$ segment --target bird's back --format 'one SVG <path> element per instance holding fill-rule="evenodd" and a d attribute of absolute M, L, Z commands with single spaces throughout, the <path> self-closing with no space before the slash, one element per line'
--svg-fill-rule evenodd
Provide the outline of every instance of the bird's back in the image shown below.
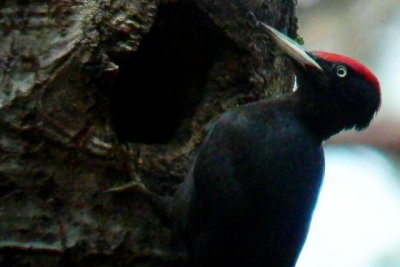
<path fill-rule="evenodd" d="M 261 266 L 288 267 L 293 265 L 307 233 L 310 218 L 318 193 L 323 171 L 323 153 L 320 142 L 313 139 L 307 131 L 291 114 L 290 109 L 282 109 L 272 108 L 273 103 L 258 102 L 227 113 L 218 120 L 200 148 L 192 170 L 186 182 L 177 193 L 178 198 L 187 198 L 183 202 L 187 212 L 181 219 L 183 231 L 192 253 L 194 266 L 215 266 Z"/>

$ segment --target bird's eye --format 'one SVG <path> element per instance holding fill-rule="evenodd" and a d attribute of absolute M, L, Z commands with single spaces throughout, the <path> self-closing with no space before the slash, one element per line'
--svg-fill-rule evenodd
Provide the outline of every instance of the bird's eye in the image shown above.
<path fill-rule="evenodd" d="M 347 68 L 344 66 L 341 65 L 336 68 L 336 72 L 337 76 L 343 78 L 347 76 Z"/>

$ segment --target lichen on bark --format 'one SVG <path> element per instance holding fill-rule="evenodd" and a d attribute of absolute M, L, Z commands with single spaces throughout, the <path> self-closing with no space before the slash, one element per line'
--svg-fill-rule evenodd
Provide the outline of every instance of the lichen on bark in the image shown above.
<path fill-rule="evenodd" d="M 108 194 L 106 190 L 134 181 L 142 183 L 155 192 L 162 194 L 172 194 L 179 182 L 184 178 L 198 146 L 212 121 L 221 113 L 236 106 L 282 92 L 293 82 L 290 65 L 279 55 L 273 53 L 275 49 L 248 15 L 251 11 L 261 20 L 294 37 L 296 32 L 295 0 L 233 1 L 190 0 L 119 0 L 21 1 L 5 0 L 0 3 L 0 266 L 96 266 L 178 266 L 182 259 L 170 250 L 171 230 L 165 227 L 146 201 L 134 193 Z"/>

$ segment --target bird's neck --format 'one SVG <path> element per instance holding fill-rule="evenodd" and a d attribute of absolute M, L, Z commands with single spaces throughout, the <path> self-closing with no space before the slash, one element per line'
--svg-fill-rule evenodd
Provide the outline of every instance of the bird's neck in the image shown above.
<path fill-rule="evenodd" d="M 345 117 L 346 119 L 346 114 L 337 109 L 334 105 L 331 105 L 329 99 L 324 99 L 324 97 L 320 95 L 317 96 L 313 94 L 308 95 L 302 94 L 297 91 L 291 97 L 292 106 L 296 117 L 314 135 L 317 140 L 322 141 L 327 139 L 346 128 Z"/>

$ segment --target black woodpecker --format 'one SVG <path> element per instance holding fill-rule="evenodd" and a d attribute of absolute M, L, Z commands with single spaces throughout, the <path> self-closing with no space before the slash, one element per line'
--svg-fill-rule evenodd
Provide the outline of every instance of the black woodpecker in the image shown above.
<path fill-rule="evenodd" d="M 322 142 L 342 130 L 354 128 L 361 130 L 368 126 L 380 106 L 380 85 L 375 75 L 364 65 L 346 56 L 325 52 L 308 52 L 294 41 L 266 24 L 260 23 L 273 41 L 292 61 L 295 68 L 298 87 L 296 91 L 278 98 L 267 99 L 244 105 L 236 109 L 224 113 L 215 123 L 200 147 L 190 171 L 186 178 L 177 191 L 169 208 L 172 224 L 183 240 L 191 260 L 191 267 L 294 267 L 307 234 L 312 214 L 318 195 L 324 171 L 324 156 Z"/>

